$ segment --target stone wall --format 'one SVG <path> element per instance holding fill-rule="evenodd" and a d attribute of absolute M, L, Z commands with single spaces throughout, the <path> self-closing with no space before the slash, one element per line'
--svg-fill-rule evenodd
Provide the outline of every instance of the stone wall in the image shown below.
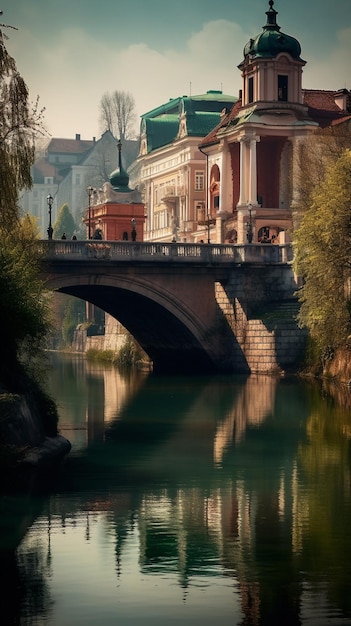
<path fill-rule="evenodd" d="M 86 352 L 91 349 L 101 351 L 111 351 L 117 353 L 124 344 L 128 335 L 126 329 L 114 318 L 106 313 L 105 316 L 105 323 L 104 334 L 88 336 L 86 327 L 84 325 L 80 325 L 76 328 L 72 345 L 72 349 L 77 352 Z"/>
<path fill-rule="evenodd" d="M 219 315 L 224 317 L 234 336 L 233 340 L 232 361 L 237 370 L 253 373 L 273 373 L 291 371 L 296 371 L 303 356 L 306 340 L 306 331 L 299 329 L 296 319 L 296 314 L 298 310 L 298 303 L 295 295 L 297 284 L 292 270 L 277 267 L 275 271 L 271 271 L 267 274 L 259 270 L 256 275 L 233 272 L 231 279 L 224 284 L 216 283 L 216 300 L 219 307 Z"/>

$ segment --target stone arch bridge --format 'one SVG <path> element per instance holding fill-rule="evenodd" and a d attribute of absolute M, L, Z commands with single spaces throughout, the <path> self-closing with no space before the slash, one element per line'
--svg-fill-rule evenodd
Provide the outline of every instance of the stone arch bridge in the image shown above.
<path fill-rule="evenodd" d="M 86 300 L 115 317 L 135 338 L 152 360 L 154 371 L 158 373 L 184 373 L 231 372 L 240 373 L 280 371 L 294 367 L 301 342 L 301 334 L 294 319 L 297 286 L 291 265 L 292 254 L 291 245 L 243 245 L 131 242 L 103 241 L 43 241 L 38 242 L 42 252 L 42 275 L 48 288 Z"/>

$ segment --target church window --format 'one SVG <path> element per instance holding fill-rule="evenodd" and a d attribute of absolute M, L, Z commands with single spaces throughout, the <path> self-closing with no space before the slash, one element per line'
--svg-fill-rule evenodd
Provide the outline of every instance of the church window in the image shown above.
<path fill-rule="evenodd" d="M 254 98 L 254 81 L 253 77 L 249 77 L 248 82 L 248 101 L 249 103 L 253 102 Z"/>
<path fill-rule="evenodd" d="M 285 103 L 288 99 L 288 76 L 284 75 L 278 75 L 278 101 L 285 101 Z"/>

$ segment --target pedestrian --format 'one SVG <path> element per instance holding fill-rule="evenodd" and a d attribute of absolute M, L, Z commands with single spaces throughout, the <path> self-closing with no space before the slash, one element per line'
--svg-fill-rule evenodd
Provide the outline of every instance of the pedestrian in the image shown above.
<path fill-rule="evenodd" d="M 61 238 L 62 240 L 66 240 L 66 234 L 64 231 Z"/>
<path fill-rule="evenodd" d="M 77 238 L 75 234 L 73 234 L 72 239 L 73 240 L 77 240 Z"/>

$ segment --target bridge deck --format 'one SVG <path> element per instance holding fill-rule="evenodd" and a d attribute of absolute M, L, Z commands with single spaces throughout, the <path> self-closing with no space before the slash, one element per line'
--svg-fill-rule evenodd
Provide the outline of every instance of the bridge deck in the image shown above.
<path fill-rule="evenodd" d="M 272 264 L 284 264 L 292 262 L 293 254 L 291 244 L 249 244 L 245 245 L 229 244 L 202 244 L 180 243 L 146 242 L 94 241 L 41 240 L 38 246 L 46 259 L 64 259 L 68 257 L 72 260 L 96 260 L 100 259 L 121 262 L 125 261 L 178 263 L 231 264 L 253 263 Z"/>

